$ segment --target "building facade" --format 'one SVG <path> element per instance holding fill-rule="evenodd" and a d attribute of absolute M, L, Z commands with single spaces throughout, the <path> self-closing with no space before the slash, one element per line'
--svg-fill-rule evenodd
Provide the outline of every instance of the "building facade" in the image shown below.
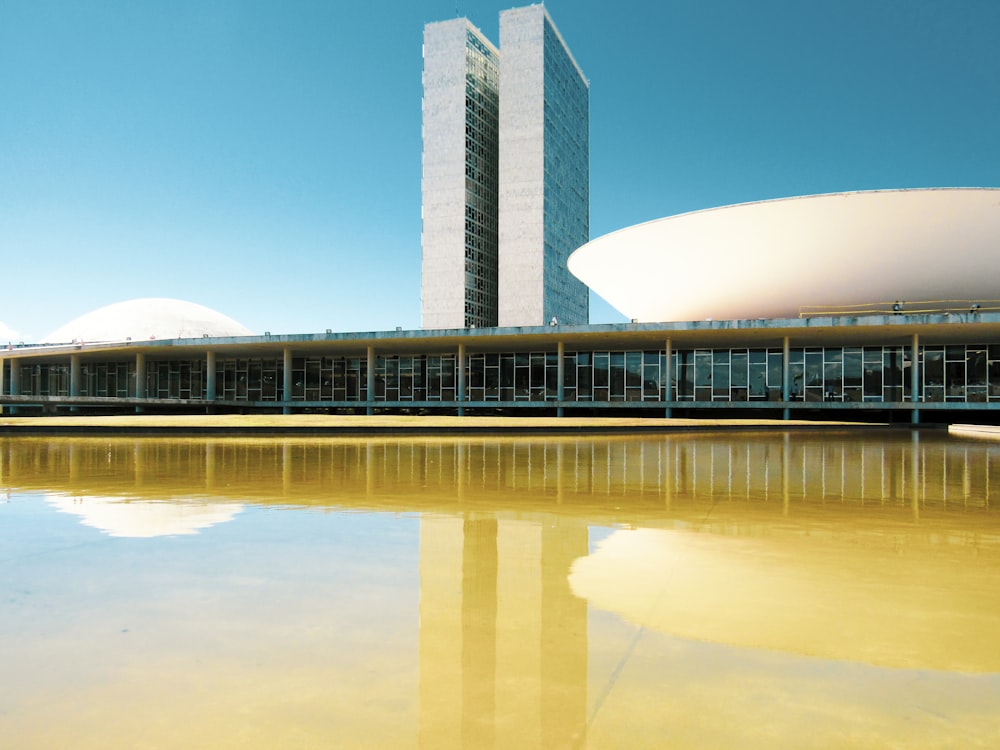
<path fill-rule="evenodd" d="M 962 421 L 995 421 L 1000 411 L 1000 313 L 876 315 L 859 317 L 586 326 L 310 334 L 16 347 L 0 352 L 0 405 L 19 414 L 78 411 L 268 412 L 609 415 L 715 417 L 744 415 L 903 422 L 938 421 L 962 415 Z"/>
<path fill-rule="evenodd" d="M 539 5 L 501 12 L 501 50 L 465 19 L 428 24 L 424 30 L 422 204 L 422 327 L 431 329 L 470 327 L 541 325 L 554 319 L 574 325 L 589 322 L 589 289 L 567 270 L 568 254 L 589 240 L 589 86 L 544 8 Z"/>
<path fill-rule="evenodd" d="M 570 254 L 589 240 L 589 84 L 543 6 L 537 4 L 500 13 L 501 74 L 500 79 L 500 125 L 499 326 L 543 325 L 553 320 L 576 326 L 589 323 L 589 291 L 585 284 L 570 273 L 566 264 Z"/>
<path fill-rule="evenodd" d="M 499 57 L 496 48 L 464 18 L 426 25 L 424 33 L 422 199 L 422 325 L 426 328 L 444 328 L 462 326 L 496 326 L 497 312 L 498 133 Z"/>

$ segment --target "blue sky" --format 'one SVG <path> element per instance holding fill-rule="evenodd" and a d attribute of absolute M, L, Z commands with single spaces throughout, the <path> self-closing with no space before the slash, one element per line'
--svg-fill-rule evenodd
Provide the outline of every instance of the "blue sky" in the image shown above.
<path fill-rule="evenodd" d="M 465 0 L 386 0 L 380 3 L 226 1 L 0 0 L 0 319 L 15 339 L 34 340 L 95 307 L 137 297 L 175 297 L 211 306 L 259 332 L 361 331 L 420 327 L 420 132 L 422 27 L 427 22 L 465 15 L 496 42 L 500 4 Z M 665 0 L 661 2 L 553 0 L 545 4 L 591 83 L 591 232 L 593 237 L 642 221 L 700 208 L 802 194 L 878 188 L 1000 185 L 1000 1 L 991 0 Z M 596 297 L 592 302 L 592 322 L 621 321 L 621 316 Z"/>

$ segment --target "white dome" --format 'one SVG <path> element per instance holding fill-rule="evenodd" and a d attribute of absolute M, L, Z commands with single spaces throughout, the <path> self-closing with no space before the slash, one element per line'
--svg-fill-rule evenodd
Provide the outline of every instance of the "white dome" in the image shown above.
<path fill-rule="evenodd" d="M 243 336 L 252 335 L 251 331 L 231 318 L 204 306 L 186 301 L 162 298 L 144 298 L 112 304 L 88 313 L 61 327 L 44 338 L 41 343 L 91 342 L 160 339 Z"/>
<path fill-rule="evenodd" d="M 994 300 L 1000 298 L 1000 253 L 996 252 L 1000 229 L 1000 189 L 937 188 L 844 193 L 764 201 L 693 212 L 637 225 L 597 238 L 575 251 L 568 260 L 569 270 L 627 317 L 643 321 L 673 321 L 706 319 L 795 318 L 803 308 L 822 306 L 846 308 L 896 300 Z"/>

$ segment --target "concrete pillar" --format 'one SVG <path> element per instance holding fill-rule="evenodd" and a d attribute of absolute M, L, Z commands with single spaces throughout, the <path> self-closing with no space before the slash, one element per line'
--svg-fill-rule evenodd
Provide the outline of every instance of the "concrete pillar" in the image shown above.
<path fill-rule="evenodd" d="M 70 370 L 69 397 L 76 397 L 80 396 L 81 386 L 81 370 L 80 355 L 74 354 L 70 356 Z"/>
<path fill-rule="evenodd" d="M 564 382 L 565 378 L 565 365 L 564 361 L 565 351 L 565 347 L 564 342 L 560 341 L 557 344 L 557 401 L 559 405 L 557 407 L 557 416 L 561 417 L 564 416 L 564 407 L 562 406 L 565 396 Z"/>
<path fill-rule="evenodd" d="M 920 383 L 919 360 L 919 335 L 915 333 L 912 338 L 911 351 L 911 370 L 910 374 L 911 382 L 911 401 L 915 403 L 919 402 L 919 387 Z M 919 424 L 919 408 L 914 408 L 911 413 L 911 424 Z"/>
<path fill-rule="evenodd" d="M 284 402 L 282 409 L 282 414 L 290 414 L 292 410 L 290 403 L 292 399 L 293 391 L 293 362 L 291 348 L 283 348 L 282 393 L 282 399 Z"/>
<path fill-rule="evenodd" d="M 376 362 L 374 346 L 367 347 L 367 376 L 366 380 L 367 386 L 367 395 L 366 414 L 371 416 L 374 412 L 375 390 L 375 368 Z"/>
<path fill-rule="evenodd" d="M 664 375 L 665 385 L 664 400 L 668 402 L 673 401 L 674 397 L 672 383 L 673 376 L 672 367 L 672 341 L 669 337 L 665 342 L 665 364 Z M 673 410 L 669 406 L 665 408 L 664 417 L 670 418 Z"/>
<path fill-rule="evenodd" d="M 462 402 L 466 400 L 466 348 L 464 344 L 459 344 L 456 363 L 457 373 L 456 401 Z M 458 407 L 458 416 L 464 416 L 464 408 L 460 403 Z"/>
<path fill-rule="evenodd" d="M 10 395 L 21 395 L 20 381 L 21 369 L 19 359 L 13 359 L 10 363 L 11 370 L 10 373 Z M 17 413 L 17 406 L 10 406 L 9 413 L 13 415 Z"/>
<path fill-rule="evenodd" d="M 782 401 L 788 403 L 790 395 L 790 338 L 786 335 L 783 339 L 782 385 Z M 783 420 L 790 420 L 790 409 L 787 405 L 783 411 Z"/>
<path fill-rule="evenodd" d="M 80 356 L 74 353 L 70 358 L 69 393 L 70 398 L 81 396 L 81 369 Z M 69 411 L 75 412 L 79 409 L 75 406 L 71 406 Z"/>
<path fill-rule="evenodd" d="M 216 399 L 217 379 L 216 366 L 216 354 L 213 350 L 206 353 L 206 373 L 205 400 L 213 403 Z"/>
<path fill-rule="evenodd" d="M 134 396 L 137 398 L 146 398 L 146 378 L 145 355 L 137 352 L 135 366 L 135 391 Z"/>
<path fill-rule="evenodd" d="M 5 369 L 8 360 L 4 358 L 0 358 L 0 395 L 5 394 Z M 0 403 L 0 415 L 6 414 L 6 407 Z"/>
<path fill-rule="evenodd" d="M 134 396 L 137 398 L 146 398 L 146 368 L 145 355 L 141 353 L 137 353 L 135 367 L 135 391 Z M 136 406 L 135 413 L 141 413 L 143 409 L 141 406 Z"/>

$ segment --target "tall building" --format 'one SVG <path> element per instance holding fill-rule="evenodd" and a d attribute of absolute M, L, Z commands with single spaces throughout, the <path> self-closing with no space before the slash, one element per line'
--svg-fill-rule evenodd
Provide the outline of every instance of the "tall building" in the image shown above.
<path fill-rule="evenodd" d="M 424 29 L 422 221 L 422 321 L 423 328 L 446 328 L 497 325 L 498 119 L 499 76 L 499 52 L 466 18 L 429 24 Z"/>
<path fill-rule="evenodd" d="M 589 84 L 543 6 L 537 4 L 500 13 L 501 64 L 500 69 L 499 165 L 500 179 L 499 210 L 499 294 L 498 323 L 502 326 L 539 325 L 556 320 L 561 323 L 577 325 L 589 323 L 589 295 L 587 286 L 568 271 L 567 261 L 570 254 L 589 240 Z"/>
<path fill-rule="evenodd" d="M 563 323 L 586 324 L 589 317 L 588 288 L 568 271 L 566 261 L 570 253 L 589 240 L 588 84 L 542 5 L 509 10 L 500 14 L 501 51 L 464 18 L 429 24 L 424 29 L 422 220 L 422 324 L 424 328 L 542 325 L 554 318 Z"/>

